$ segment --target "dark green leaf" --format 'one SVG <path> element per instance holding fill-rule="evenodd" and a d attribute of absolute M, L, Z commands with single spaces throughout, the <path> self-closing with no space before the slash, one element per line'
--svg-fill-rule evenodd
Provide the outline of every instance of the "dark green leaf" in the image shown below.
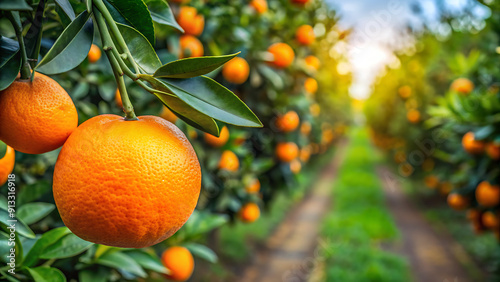
<path fill-rule="evenodd" d="M 61 8 L 70 19 L 73 20 L 75 19 L 75 14 L 71 5 L 68 0 L 55 0 L 55 1 Z"/>
<path fill-rule="evenodd" d="M 182 100 L 197 110 L 217 120 L 230 124 L 249 127 L 261 127 L 262 125 L 260 121 L 252 111 L 232 92 L 212 79 L 204 76 L 185 79 L 180 79 L 160 78 L 159 80 L 163 82 L 171 92 L 177 96 Z"/>
<path fill-rule="evenodd" d="M 23 264 L 27 266 L 31 266 L 35 265 L 39 258 L 42 253 L 48 247 L 52 245 L 68 234 L 71 234 L 71 231 L 66 227 L 61 227 L 59 228 L 53 229 L 43 234 L 37 241 L 30 250 L 26 256 L 25 260 Z"/>
<path fill-rule="evenodd" d="M 155 256 L 151 255 L 151 254 L 141 250 L 131 250 L 133 251 L 128 251 L 125 253 L 137 262 L 137 263 L 145 269 L 151 270 L 156 272 L 165 274 L 169 274 L 169 273 L 168 269 L 164 267 L 160 259 Z"/>
<path fill-rule="evenodd" d="M 38 199 L 39 198 L 45 194 L 51 191 L 52 186 L 51 185 L 47 180 L 41 180 L 29 185 L 28 185 L 19 190 L 17 200 L 17 204 L 20 206 Z"/>
<path fill-rule="evenodd" d="M 123 252 L 110 252 L 112 253 L 107 253 L 97 259 L 95 263 L 110 267 L 123 270 L 144 278 L 148 275 L 146 273 L 143 269 L 137 262 Z"/>
<path fill-rule="evenodd" d="M 149 41 L 151 45 L 155 45 L 155 38 L 153 21 L 149 11 L 145 3 L 141 0 L 103 0 L 104 3 L 115 20 L 116 22 L 133 27 L 146 37 L 145 38 Z"/>
<path fill-rule="evenodd" d="M 3 142 L 0 139 L 0 159 L 2 159 L 5 155 L 7 151 L 7 145 Z M 2 202 L 4 203 L 1 203 L 1 205 L 6 205 L 6 202 Z M 5 199 L 7 198 L 2 198 Z"/>
<path fill-rule="evenodd" d="M 19 49 L 19 43 L 15 40 L 2 36 L 0 36 L 0 68 L 1 68 L 10 60 L 15 56 Z"/>
<path fill-rule="evenodd" d="M 170 8 L 167 2 L 163 0 L 146 0 L 146 3 L 150 12 L 152 19 L 157 23 L 169 26 L 175 28 L 181 32 L 185 32 L 176 21 Z"/>
<path fill-rule="evenodd" d="M 489 137 L 495 130 L 495 126 L 493 125 L 488 125 L 478 129 L 478 130 L 474 132 L 474 136 L 476 140 L 483 140 Z"/>
<path fill-rule="evenodd" d="M 1 1 L 0 2 L 0 10 L 23 11 L 32 11 L 32 8 L 27 4 L 25 0 L 3 0 Z"/>
<path fill-rule="evenodd" d="M 50 267 L 46 267 L 42 266 L 42 267 L 31 268 L 27 268 L 30 274 L 34 280 L 36 282 L 64 282 L 66 281 L 66 277 L 64 275 L 59 269 Z"/>
<path fill-rule="evenodd" d="M 6 62 L 0 69 L 0 91 L 5 89 L 11 85 L 15 80 L 17 76 L 19 73 L 21 66 L 21 59 L 20 52 L 17 52 L 16 55 Z"/>
<path fill-rule="evenodd" d="M 61 258 L 65 258 L 77 255 L 91 247 L 93 243 L 84 240 L 78 237 L 72 233 L 70 233 L 62 238 L 55 243 L 49 246 L 41 253 L 40 258 L 46 259 Z"/>
<path fill-rule="evenodd" d="M 111 273 L 111 269 L 100 266 L 96 267 L 95 266 L 92 268 L 88 268 L 78 272 L 80 282 L 104 282 L 109 281 L 109 276 Z"/>
<path fill-rule="evenodd" d="M 65 29 L 56 41 L 52 47 L 43 58 L 36 67 L 37 70 L 46 74 L 56 74 L 68 71 L 76 67 L 86 58 L 91 46 L 93 39 L 93 25 L 89 19 L 90 16 L 85 10 L 69 25 Z"/>
<path fill-rule="evenodd" d="M 26 51 L 28 58 L 34 59 L 38 59 L 43 31 L 43 16 L 45 8 L 46 0 L 41 0 L 38 4 L 32 23 L 25 37 L 25 41 Z M 31 67 L 35 67 L 35 62 L 30 62 Z"/>
<path fill-rule="evenodd" d="M 185 247 L 195 256 L 196 256 L 205 260 L 212 263 L 216 263 L 218 259 L 217 255 L 209 248 L 204 245 L 195 243 L 189 243 L 182 245 Z"/>
<path fill-rule="evenodd" d="M 0 223 L 5 224 L 8 228 L 11 224 L 15 224 L 15 231 L 19 234 L 25 237 L 30 238 L 35 238 L 35 234 L 33 232 L 25 223 L 18 219 L 14 217 L 9 217 L 10 213 L 9 212 L 2 209 L 0 209 Z"/>
<path fill-rule="evenodd" d="M 121 24 L 117 24 L 120 31 L 132 55 L 139 66 L 147 73 L 153 73 L 161 66 L 161 62 L 158 57 L 154 49 L 148 40 L 143 35 L 133 28 L 129 26 Z"/>
<path fill-rule="evenodd" d="M 22 206 L 18 209 L 17 216 L 27 224 L 32 224 L 38 221 L 46 216 L 55 209 L 55 204 L 38 202 L 36 203 L 29 203 Z"/>
<path fill-rule="evenodd" d="M 221 56 L 211 56 L 201 57 L 187 58 L 174 61 L 164 65 L 157 70 L 154 74 L 155 77 L 168 78 L 189 78 L 198 76 L 206 74 L 220 67 L 233 58 L 239 54 L 239 53 L 229 55 Z"/>

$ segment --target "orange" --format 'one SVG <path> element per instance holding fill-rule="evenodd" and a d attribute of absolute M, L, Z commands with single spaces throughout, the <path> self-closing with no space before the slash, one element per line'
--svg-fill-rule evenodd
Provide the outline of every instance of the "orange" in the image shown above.
<path fill-rule="evenodd" d="M 238 170 L 239 166 L 239 160 L 235 153 L 231 151 L 227 150 L 222 153 L 219 163 L 218 168 L 222 170 L 225 170 L 235 172 Z"/>
<path fill-rule="evenodd" d="M 268 9 L 268 5 L 266 0 L 253 0 L 250 2 L 250 6 L 258 13 L 256 14 L 261 14 L 265 13 Z"/>
<path fill-rule="evenodd" d="M 180 38 L 180 53 L 179 57 L 181 58 L 190 57 L 199 57 L 203 56 L 204 53 L 204 49 L 202 44 L 196 37 L 189 35 L 182 35 Z"/>
<path fill-rule="evenodd" d="M 292 173 L 296 174 L 300 173 L 302 166 L 301 162 L 299 160 L 295 159 L 296 160 L 291 161 L 290 165 L 290 169 Z"/>
<path fill-rule="evenodd" d="M 244 58 L 239 57 L 235 57 L 224 65 L 222 71 L 223 76 L 228 82 L 236 84 L 241 84 L 245 82 L 248 78 L 249 74 L 249 66 L 247 62 Z"/>
<path fill-rule="evenodd" d="M 184 6 L 180 8 L 180 10 L 177 19 L 178 24 L 183 28 L 186 35 L 190 35 L 199 36 L 203 32 L 204 26 L 204 17 L 198 14 L 197 10 L 193 7 Z"/>
<path fill-rule="evenodd" d="M 206 143 L 213 147 L 221 147 L 225 145 L 229 139 L 230 136 L 228 128 L 225 125 L 220 131 L 219 137 L 217 137 L 207 133 L 205 133 L 204 138 Z"/>
<path fill-rule="evenodd" d="M 295 111 L 290 111 L 286 113 L 286 114 L 278 116 L 276 119 L 275 124 L 276 127 L 279 131 L 287 133 L 296 130 L 299 125 L 300 121 L 300 119 L 298 115 Z"/>
<path fill-rule="evenodd" d="M 8 176 L 13 170 L 15 162 L 15 152 L 13 148 L 9 146 L 6 146 L 6 151 L 4 156 L 0 158 L 0 186 L 6 183 L 8 179 Z"/>
<path fill-rule="evenodd" d="M 430 175 L 430 176 L 425 177 L 424 182 L 427 187 L 433 189 L 437 188 L 440 183 L 439 179 L 435 176 L 434 175 Z"/>
<path fill-rule="evenodd" d="M 94 63 L 98 61 L 101 57 L 101 50 L 97 45 L 93 44 L 92 44 L 88 54 L 88 59 L 90 63 Z"/>
<path fill-rule="evenodd" d="M 454 81 L 453 82 L 450 87 L 451 90 L 459 93 L 463 95 L 467 95 L 471 93 L 469 92 L 472 92 L 474 88 L 474 86 L 473 82 L 466 78 L 459 78 Z"/>
<path fill-rule="evenodd" d="M 489 211 L 487 211 L 483 213 L 481 218 L 484 226 L 490 229 L 495 229 L 499 227 L 499 222 L 500 224 L 498 217 L 496 213 Z"/>
<path fill-rule="evenodd" d="M 317 71 L 320 68 L 321 64 L 320 60 L 316 57 L 312 55 L 310 55 L 305 58 L 305 63 L 306 65 L 309 69 Z"/>
<path fill-rule="evenodd" d="M 311 148 L 308 146 L 306 146 L 301 149 L 299 153 L 299 159 L 303 162 L 305 163 L 309 161 L 311 154 Z"/>
<path fill-rule="evenodd" d="M 295 143 L 291 142 L 283 142 L 278 144 L 276 148 L 276 155 L 279 160 L 283 162 L 290 162 L 297 158 L 299 153 L 299 151 L 298 147 Z"/>
<path fill-rule="evenodd" d="M 250 194 L 258 193 L 260 190 L 261 185 L 259 180 L 258 179 L 254 179 L 250 184 L 245 187 L 245 190 Z"/>
<path fill-rule="evenodd" d="M 411 97 L 412 91 L 411 87 L 407 86 L 403 86 L 399 88 L 398 91 L 399 96 L 405 99 Z"/>
<path fill-rule="evenodd" d="M 176 281 L 185 281 L 190 278 L 193 272 L 194 268 L 194 259 L 192 255 L 189 250 L 184 247 L 178 246 L 173 246 L 164 251 L 161 258 L 162 264 L 169 270 L 170 274 L 166 275 L 168 279 Z"/>
<path fill-rule="evenodd" d="M 75 234 L 85 240 L 99 244 L 127 248 L 143 248 L 159 243 L 174 234 L 188 219 L 196 206 L 201 186 L 201 174 L 199 162 L 193 148 L 183 133 L 173 124 L 157 116 L 141 116 L 135 121 L 127 121 L 122 117 L 115 115 L 101 115 L 89 119 L 77 128 L 65 143 L 60 153 L 54 169 L 53 186 L 54 199 L 64 224 Z"/>
<path fill-rule="evenodd" d="M 288 44 L 284 43 L 275 43 L 269 47 L 267 51 L 272 54 L 274 58 L 271 64 L 278 68 L 285 68 L 291 65 L 295 57 L 294 51 L 293 50 Z"/>
<path fill-rule="evenodd" d="M 66 140 L 76 128 L 78 124 L 78 115 L 74 104 L 72 100 L 65 90 L 55 81 L 49 77 L 36 72 L 33 82 L 17 79 L 6 89 L 0 92 L 0 139 L 17 151 L 30 154 L 39 154 L 51 151 L 56 149 L 63 145 Z"/>
<path fill-rule="evenodd" d="M 243 206 L 239 212 L 239 216 L 242 222 L 249 223 L 251 223 L 257 220 L 260 216 L 260 209 L 258 205 L 254 203 L 248 203 Z"/>
<path fill-rule="evenodd" d="M 319 104 L 316 103 L 312 104 L 309 108 L 310 112 L 313 117 L 317 117 L 319 116 L 321 112 L 321 108 L 320 108 Z"/>
<path fill-rule="evenodd" d="M 300 131 L 302 135 L 308 136 L 311 132 L 312 128 L 311 124 L 308 122 L 306 121 L 302 123 L 300 127 Z"/>
<path fill-rule="evenodd" d="M 467 198 L 462 195 L 456 193 L 452 193 L 450 194 L 449 194 L 447 199 L 448 205 L 452 208 L 456 210 L 462 210 L 466 209 L 469 205 L 469 202 Z"/>
<path fill-rule="evenodd" d="M 500 186 L 495 185 L 491 185 L 488 181 L 482 181 L 477 187 L 475 193 L 476 199 L 478 203 L 482 206 L 487 207 L 492 207 L 497 206 L 500 202 Z"/>
<path fill-rule="evenodd" d="M 421 115 L 419 111 L 414 109 L 413 109 L 409 111 L 408 110 L 407 117 L 408 121 L 410 121 L 412 123 L 418 123 L 420 121 Z"/>
<path fill-rule="evenodd" d="M 469 153 L 470 154 L 480 154 L 484 151 L 485 147 L 485 143 L 481 141 L 475 140 L 475 137 L 473 132 L 468 132 L 463 136 L 462 141 L 462 145 L 465 151 Z"/>
<path fill-rule="evenodd" d="M 170 109 L 165 106 L 162 108 L 162 112 L 160 113 L 160 117 L 169 121 L 175 124 L 178 118 Z"/>
<path fill-rule="evenodd" d="M 453 186 L 450 182 L 446 181 L 445 181 L 440 184 L 439 189 L 440 193 L 444 195 L 448 195 L 453 189 Z"/>
<path fill-rule="evenodd" d="M 315 39 L 315 36 L 314 31 L 312 26 L 308 25 L 301 25 L 296 31 L 295 37 L 298 42 L 303 45 L 309 45 L 313 43 Z"/>
<path fill-rule="evenodd" d="M 313 78 L 307 78 L 304 83 L 304 87 L 306 91 L 307 92 L 311 94 L 315 94 L 316 93 L 318 89 L 318 85 L 317 81 Z"/>
<path fill-rule="evenodd" d="M 486 152 L 491 159 L 495 160 L 499 160 L 500 158 L 500 145 L 491 142 L 486 145 Z"/>

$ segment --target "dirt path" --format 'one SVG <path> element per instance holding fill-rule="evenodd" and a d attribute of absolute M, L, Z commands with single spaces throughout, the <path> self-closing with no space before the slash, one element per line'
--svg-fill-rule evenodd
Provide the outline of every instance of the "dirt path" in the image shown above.
<path fill-rule="evenodd" d="M 407 258 L 413 275 L 414 281 L 421 281 L 430 282 L 434 281 L 445 282 L 461 282 L 472 281 L 463 266 L 471 263 L 468 256 L 461 246 L 453 240 L 449 234 L 437 233 L 426 220 L 419 209 L 410 201 L 401 189 L 401 183 L 397 177 L 385 167 L 379 167 L 377 171 L 384 185 L 384 191 L 386 195 L 387 205 L 395 219 L 396 224 L 401 233 L 401 242 L 394 245 L 388 246 L 389 250 L 399 254 Z"/>
<path fill-rule="evenodd" d="M 312 269 L 314 260 L 314 250 L 316 246 L 322 219 L 330 207 L 332 184 L 335 177 L 347 142 L 343 142 L 339 147 L 332 162 L 323 170 L 319 178 L 310 192 L 301 203 L 292 210 L 281 224 L 276 229 L 266 243 L 264 247 L 254 258 L 251 264 L 247 267 L 242 276 L 241 282 L 273 282 L 286 281 L 295 282 L 306 281 Z"/>

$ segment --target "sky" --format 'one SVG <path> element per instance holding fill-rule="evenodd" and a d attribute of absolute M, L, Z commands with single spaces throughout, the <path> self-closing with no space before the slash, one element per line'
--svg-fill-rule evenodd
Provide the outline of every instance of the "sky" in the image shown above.
<path fill-rule="evenodd" d="M 412 4 L 416 0 L 326 0 L 326 2 L 340 14 L 341 20 L 339 24 L 343 28 L 354 28 L 348 43 L 344 48 L 347 52 L 352 71 L 354 81 L 350 91 L 351 96 L 358 99 L 364 99 L 368 97 L 371 91 L 371 86 L 378 73 L 387 65 L 398 67 L 398 61 L 392 52 L 392 48 L 403 48 L 412 46 L 412 38 L 403 38 L 401 31 L 409 24 L 414 27 L 422 26 L 423 21 L 431 21 L 437 17 L 437 11 L 434 0 L 418 0 L 423 13 L 427 17 L 423 19 L 415 16 L 412 11 Z M 465 5 L 468 0 L 450 0 L 444 2 L 452 9 L 459 9 Z"/>

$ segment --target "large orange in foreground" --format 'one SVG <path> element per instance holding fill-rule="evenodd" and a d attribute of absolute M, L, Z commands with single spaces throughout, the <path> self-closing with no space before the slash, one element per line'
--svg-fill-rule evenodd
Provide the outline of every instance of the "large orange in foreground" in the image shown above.
<path fill-rule="evenodd" d="M 196 206 L 201 186 L 201 175 L 199 162 L 191 145 L 185 136 L 176 126 L 162 118 L 154 116 L 140 116 L 137 121 L 127 121 L 122 117 L 115 115 L 99 115 L 87 121 L 77 128 L 64 145 L 57 160 L 54 172 L 53 190 L 55 202 L 64 223 L 75 234 L 85 240 L 104 245 L 129 248 L 139 248 L 151 246 L 164 240 L 174 234 L 186 222 Z"/>
<path fill-rule="evenodd" d="M 72 100 L 65 90 L 55 81 L 49 77 L 36 72 L 33 82 L 17 79 L 6 89 L 0 92 L 0 139 L 17 151 L 30 154 L 39 154 L 54 150 L 62 146 L 69 136 L 78 125 L 78 115 L 74 104 Z"/>

